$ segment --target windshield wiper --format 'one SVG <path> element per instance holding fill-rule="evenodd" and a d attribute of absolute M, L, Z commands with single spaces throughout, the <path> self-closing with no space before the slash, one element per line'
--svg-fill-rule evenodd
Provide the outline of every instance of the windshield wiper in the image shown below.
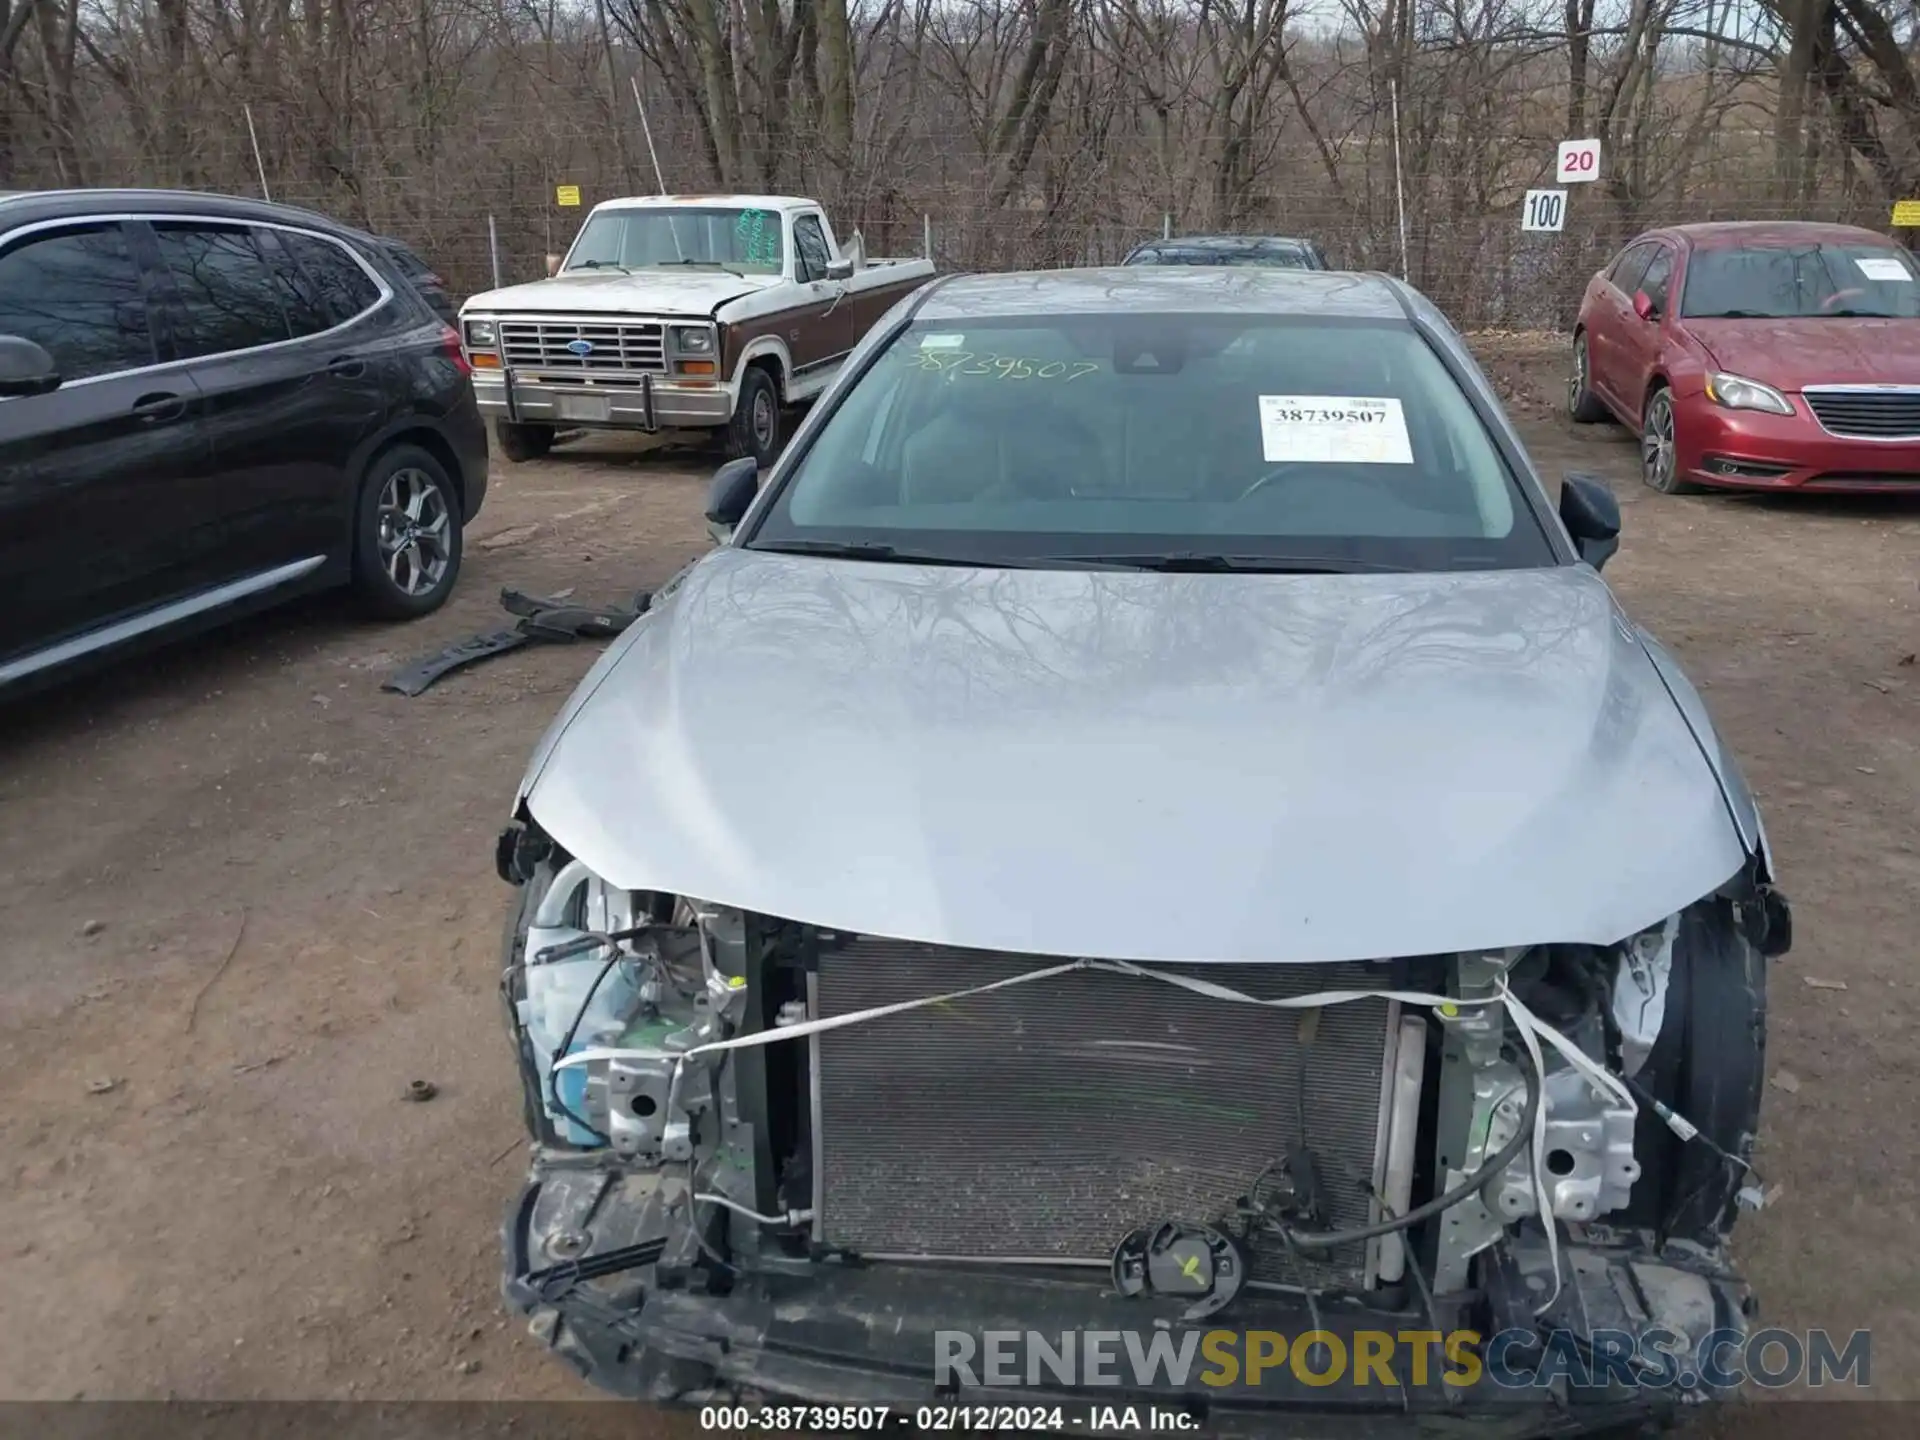
<path fill-rule="evenodd" d="M 1228 554 L 1181 551 L 1161 554 L 1097 554 L 1054 557 L 1057 561 L 1168 573 L 1257 573 L 1330 574 L 1359 572 L 1406 573 L 1406 567 L 1364 560 L 1246 554 Z"/>
<path fill-rule="evenodd" d="M 755 543 L 745 548 L 756 551 L 907 564 L 919 564 L 974 568 L 1022 568 L 1022 562 L 962 557 L 899 547 L 883 542 L 795 538 L 791 539 Z"/>
<path fill-rule="evenodd" d="M 605 260 L 584 260 L 566 268 L 573 270 L 608 268 L 618 270 L 625 274 L 631 275 L 635 272 L 631 268 L 616 262 Z"/>
<path fill-rule="evenodd" d="M 697 266 L 718 268 L 737 278 L 746 279 L 743 273 L 720 261 L 690 258 L 680 258 L 675 260 L 658 262 L 662 266 Z"/>
<path fill-rule="evenodd" d="M 1688 315 L 1683 318 L 1696 319 L 1743 318 L 1786 318 L 1769 315 L 1765 313 L 1747 309 L 1729 309 L 1717 312 L 1708 312 Z"/>

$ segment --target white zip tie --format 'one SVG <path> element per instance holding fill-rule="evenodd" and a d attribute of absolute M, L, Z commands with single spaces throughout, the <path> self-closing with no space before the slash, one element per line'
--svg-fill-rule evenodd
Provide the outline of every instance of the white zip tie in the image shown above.
<path fill-rule="evenodd" d="M 1127 961 L 1081 958 L 973 987 L 708 1042 L 685 1051 L 676 1061 L 669 1094 L 677 1092 L 685 1062 L 700 1055 L 774 1044 L 1084 970 L 1096 970 L 1170 984 L 1209 998 L 1276 1009 L 1309 1009 L 1381 998 L 1440 1010 L 1500 1004 L 1513 1020 L 1534 1066 L 1540 1099 L 1535 1111 L 1529 1161 L 1536 1205 L 1545 1231 L 1554 1280 L 1553 1290 L 1534 1313 L 1544 1313 L 1558 1298 L 1561 1288 L 1557 1227 L 1548 1199 L 1544 1166 L 1547 1115 L 1545 1058 L 1539 1042 L 1543 1039 L 1588 1080 L 1638 1115 L 1639 1101 L 1619 1079 L 1524 1005 L 1501 974 L 1495 996 L 1468 998 L 1402 990 L 1336 990 L 1291 997 L 1265 998 L 1250 996 L 1212 981 L 1153 969 Z M 592 1047 L 573 1052 L 556 1063 L 555 1070 L 626 1058 L 657 1058 L 658 1052 L 616 1047 Z"/>

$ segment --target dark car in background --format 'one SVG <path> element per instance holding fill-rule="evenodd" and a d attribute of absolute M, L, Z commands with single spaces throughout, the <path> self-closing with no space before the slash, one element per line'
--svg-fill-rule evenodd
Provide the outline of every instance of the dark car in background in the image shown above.
<path fill-rule="evenodd" d="M 0 566 L 11 600 L 0 612 L 0 695 L 77 663 L 323 587 L 349 584 L 373 615 L 405 619 L 438 609 L 458 579 L 464 526 L 482 506 L 488 478 L 487 444 L 457 334 L 422 299 L 394 259 L 358 244 L 358 232 L 303 211 L 245 199 L 166 191 L 54 191 L 0 197 Z"/>
<path fill-rule="evenodd" d="M 1321 270 L 1332 269 L 1317 243 L 1307 239 L 1275 236 L 1217 235 L 1170 238 L 1141 244 L 1126 256 L 1123 265 L 1235 266 Z"/>
<path fill-rule="evenodd" d="M 1920 491 L 1920 269 L 1906 250 L 1873 231 L 1846 226 L 1796 222 L 1726 222 L 1668 227 L 1640 235 L 1587 284 L 1576 327 L 1567 402 L 1572 418 L 1583 423 L 1613 418 L 1641 435 L 1642 480 L 1656 491 L 1675 495 L 1708 487 L 1833 492 Z"/>

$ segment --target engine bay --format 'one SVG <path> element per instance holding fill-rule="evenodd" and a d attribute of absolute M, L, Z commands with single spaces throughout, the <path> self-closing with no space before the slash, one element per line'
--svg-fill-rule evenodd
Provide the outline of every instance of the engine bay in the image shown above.
<path fill-rule="evenodd" d="M 545 1198 L 528 1210 L 524 1267 L 571 1295 L 616 1264 L 631 1272 L 599 1302 L 660 1314 L 663 1294 L 725 1298 L 847 1271 L 1046 1277 L 1113 1296 L 1158 1298 L 1192 1321 L 1262 1296 L 1431 1317 L 1450 1306 L 1485 1326 L 1591 1304 L 1580 1252 L 1605 1248 L 1726 1281 L 1725 1240 L 1738 1211 L 1762 1203 L 1750 1161 L 1758 1109 L 1764 990 L 1739 901 L 1716 896 L 1612 947 L 1557 945 L 1334 965 L 1162 964 L 978 952 L 837 932 L 684 897 L 613 889 L 540 836 L 521 831 L 512 862 L 527 875 L 503 981 Z M 533 1305 L 537 1322 L 561 1329 L 558 1309 Z"/>

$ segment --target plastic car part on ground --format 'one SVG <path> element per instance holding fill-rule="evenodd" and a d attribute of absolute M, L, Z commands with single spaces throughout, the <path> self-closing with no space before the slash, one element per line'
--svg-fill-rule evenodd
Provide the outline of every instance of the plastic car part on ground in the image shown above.
<path fill-rule="evenodd" d="M 400 668 L 380 688 L 411 697 L 419 695 L 445 675 L 479 661 L 535 643 L 562 643 L 590 639 L 609 639 L 621 633 L 649 607 L 651 592 L 638 591 L 629 603 L 600 607 L 571 603 L 564 597 L 541 597 L 504 587 L 499 598 L 503 608 L 520 619 L 513 626 L 470 637 Z"/>

